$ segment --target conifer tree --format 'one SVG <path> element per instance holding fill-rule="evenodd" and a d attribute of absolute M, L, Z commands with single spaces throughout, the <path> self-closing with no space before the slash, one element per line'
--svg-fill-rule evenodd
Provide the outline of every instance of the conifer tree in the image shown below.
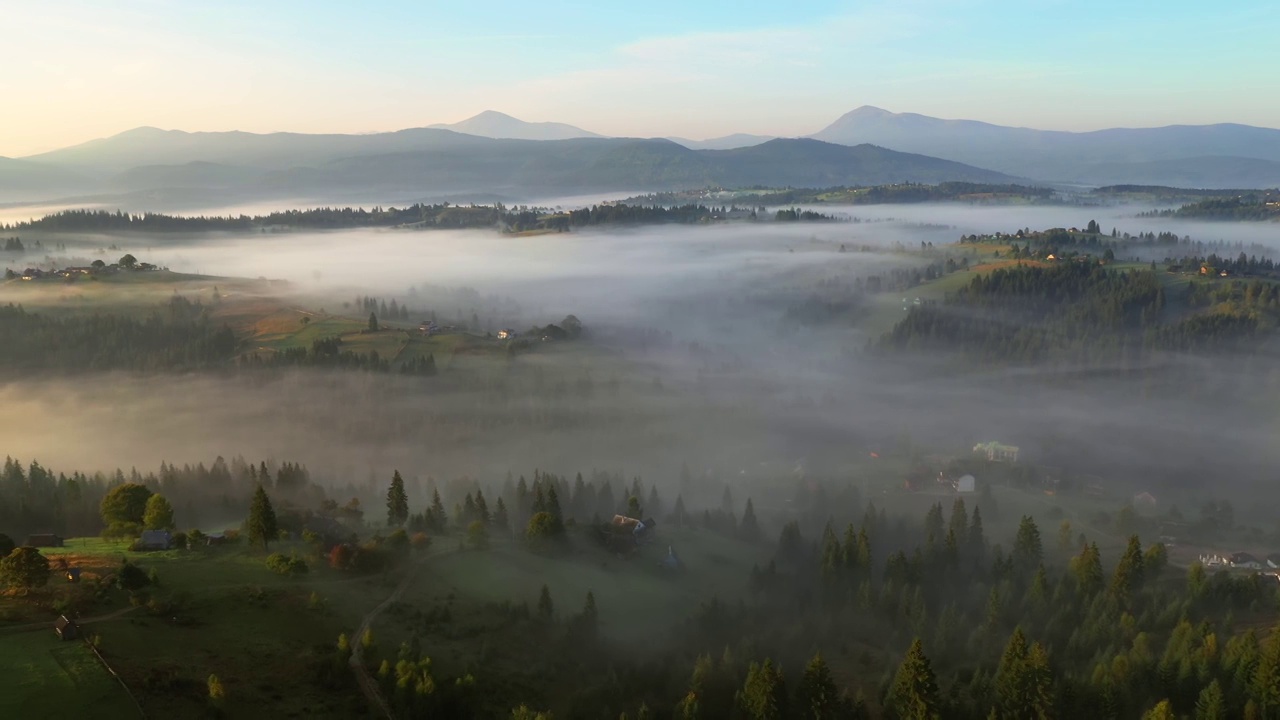
<path fill-rule="evenodd" d="M 541 589 L 540 596 L 537 605 L 537 616 L 544 621 L 552 620 L 554 609 L 548 586 L 544 584 Z"/>
<path fill-rule="evenodd" d="M 495 527 L 499 530 L 506 533 L 510 533 L 510 522 L 503 497 L 499 497 L 497 501 L 496 508 L 492 520 Z"/>
<path fill-rule="evenodd" d="M 948 525 L 948 530 L 953 533 L 958 540 L 966 536 L 969 524 L 968 515 L 963 498 L 957 498 L 953 504 Z"/>
<path fill-rule="evenodd" d="M 848 716 L 851 710 L 843 700 L 833 679 L 829 668 L 819 653 L 814 656 L 807 665 L 799 686 L 794 709 L 798 717 L 807 720 L 839 720 Z"/>
<path fill-rule="evenodd" d="M 1043 559 L 1043 551 L 1040 533 L 1033 519 L 1029 516 L 1023 516 L 1019 525 L 1012 554 L 1012 558 L 1015 568 L 1024 576 L 1033 572 L 1039 567 Z"/>
<path fill-rule="evenodd" d="M 251 505 L 247 529 L 250 542 L 260 542 L 265 550 L 271 540 L 276 539 L 279 533 L 278 522 L 269 498 L 260 484 L 256 490 Z"/>
<path fill-rule="evenodd" d="M 1113 596 L 1122 603 L 1126 604 L 1130 601 L 1132 594 L 1140 588 L 1143 582 L 1143 555 L 1141 546 L 1138 536 L 1134 535 L 1129 538 L 1127 547 L 1114 571 L 1110 590 Z"/>
<path fill-rule="evenodd" d="M 941 720 L 940 697 L 936 678 L 928 658 L 924 653 L 921 641 L 917 638 L 912 644 L 898 669 L 886 699 L 886 710 L 890 711 L 897 720 Z"/>
<path fill-rule="evenodd" d="M 1195 720 L 1226 720 L 1228 716 L 1226 700 L 1218 680 L 1214 679 L 1200 693 L 1195 706 Z"/>
<path fill-rule="evenodd" d="M 428 522 L 436 532 L 441 532 L 445 529 L 447 522 L 447 514 L 440 495 L 438 489 L 433 489 L 432 501 L 428 513 Z"/>
<path fill-rule="evenodd" d="M 487 503 L 482 490 L 477 490 L 474 506 L 476 519 L 483 523 L 488 524 L 492 519 Z"/>
<path fill-rule="evenodd" d="M 784 679 L 780 671 L 771 660 L 767 659 L 762 664 L 752 663 L 742 690 L 738 694 L 738 704 L 745 716 L 751 720 L 783 720 L 787 715 L 787 697 Z"/>
<path fill-rule="evenodd" d="M 409 512 L 408 501 L 403 479 L 397 469 L 393 476 L 387 495 L 387 525 L 393 527 L 402 526 L 408 520 Z"/>
<path fill-rule="evenodd" d="M 759 540 L 761 536 L 760 528 L 755 513 L 752 499 L 748 497 L 745 507 L 743 515 L 739 524 L 738 531 L 740 537 L 747 542 L 755 542 Z"/>

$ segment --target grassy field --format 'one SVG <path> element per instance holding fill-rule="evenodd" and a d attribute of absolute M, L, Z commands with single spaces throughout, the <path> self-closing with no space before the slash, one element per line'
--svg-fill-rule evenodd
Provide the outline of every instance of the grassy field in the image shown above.
<path fill-rule="evenodd" d="M 55 573 L 48 587 L 31 597 L 0 596 L 0 648 L 0 678 L 26 678 L 0 696 L 0 717 L 98 717 L 90 714 L 41 715 L 45 694 L 56 694 L 51 656 L 21 651 L 28 643 L 44 647 L 56 642 L 52 629 L 55 603 L 91 595 L 96 579 L 115 572 L 124 558 L 159 577 L 159 584 L 146 591 L 162 605 L 132 608 L 126 592 L 115 590 L 81 608 L 86 635 L 98 638 L 98 647 L 139 700 L 149 717 L 192 717 L 208 712 L 206 678 L 215 673 L 228 691 L 224 709 L 227 717 L 365 717 L 369 710 L 354 686 L 323 686 L 316 681 L 317 666 L 329 660 L 338 634 L 353 631 L 361 616 L 389 595 L 395 576 L 357 576 L 336 572 L 313 559 L 310 572 L 296 579 L 279 575 L 266 568 L 262 551 L 237 545 L 193 551 L 130 552 L 125 544 L 93 538 L 68 539 L 66 547 L 43 549 L 52 562 L 62 559 L 83 570 L 81 582 L 72 586 Z M 306 553 L 303 544 L 276 543 L 272 551 Z M 86 685 L 82 694 L 89 704 L 94 686 Z M 58 653 L 69 653 L 69 643 L 54 646 Z M 34 620 L 44 626 L 31 631 L 24 626 Z M 66 670 L 67 677 L 79 677 L 85 670 Z M 15 709 L 32 708 L 20 713 L 6 712 L 5 702 Z M 22 665 L 6 673 L 6 663 Z M 118 712 L 101 717 L 128 717 Z"/>
<path fill-rule="evenodd" d="M 136 717 L 139 713 L 125 691 L 98 661 L 82 641 L 60 641 L 51 629 L 41 632 L 0 635 L 0 717 L 27 720 L 38 720 L 46 718 L 96 718 L 111 719 Z"/>

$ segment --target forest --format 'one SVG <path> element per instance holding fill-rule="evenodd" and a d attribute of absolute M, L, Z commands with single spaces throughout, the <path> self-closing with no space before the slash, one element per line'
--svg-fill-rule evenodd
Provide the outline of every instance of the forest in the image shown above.
<path fill-rule="evenodd" d="M 235 354 L 239 345 L 230 328 L 210 320 L 206 305 L 175 295 L 170 301 L 139 318 L 117 313 L 92 313 L 58 317 L 47 313 L 29 312 L 16 305 L 0 306 L 0 368 L 9 373 L 78 373 L 109 370 L 160 371 L 209 369 L 224 366 Z"/>
<path fill-rule="evenodd" d="M 695 203 L 674 206 L 609 203 L 561 212 L 547 208 L 465 205 L 441 204 L 416 204 L 401 208 L 324 208 L 282 211 L 256 216 L 180 216 L 157 213 L 130 213 L 102 210 L 64 210 L 35 220 L 0 226 L 0 230 L 56 232 L 142 232 L 149 233 L 264 232 L 309 229 L 316 230 L 379 227 L 463 229 L 472 228 L 501 228 L 509 232 L 524 232 L 544 230 L 563 231 L 590 226 L 642 224 L 693 224 L 731 219 L 756 219 L 756 208 L 716 207 Z M 814 213 L 794 219 L 831 221 L 836 218 Z M 18 238 L 12 238 L 6 245 L 14 253 L 22 247 Z"/>
<path fill-rule="evenodd" d="M 1023 364 L 1058 363 L 1081 367 L 1115 365 L 1128 370 L 1141 365 L 1146 355 L 1168 351 L 1245 354 L 1267 352 L 1272 345 L 1253 341 L 1261 329 L 1273 327 L 1280 308 L 1280 286 L 1259 281 L 1234 284 L 1225 296 L 1232 301 L 1219 303 L 1204 312 L 1175 316 L 1166 311 L 1170 299 L 1155 271 L 1139 269 L 1113 271 L 1095 262 L 1062 262 L 1051 265 L 1002 268 L 972 279 L 970 283 L 949 296 L 944 303 L 911 309 L 907 316 L 879 341 L 880 348 L 901 351 L 941 351 L 962 355 L 979 362 Z M 1184 304 L 1204 306 L 1212 297 L 1192 281 L 1177 293 Z"/>
<path fill-rule="evenodd" d="M 490 548 L 508 548 L 532 562 L 576 563 L 609 551 L 609 516 L 656 517 L 660 532 L 710 534 L 740 545 L 762 559 L 739 579 L 741 593 L 708 601 L 674 627 L 670 637 L 638 653 L 598 631 L 598 601 L 589 593 L 581 610 L 562 609 L 544 586 L 539 600 L 492 605 L 480 637 L 538 639 L 536 661 L 521 642 L 496 643 L 490 652 L 525 664 L 521 671 L 496 676 L 479 664 L 452 680 L 433 667 L 431 643 L 447 625 L 436 614 L 397 608 L 401 633 L 382 639 L 387 651 L 370 668 L 396 712 L 411 718 L 441 713 L 499 717 L 524 707 L 550 710 L 544 717 L 747 718 L 1176 718 L 1270 717 L 1280 706 L 1280 634 L 1260 632 L 1274 616 L 1278 588 L 1273 578 L 1171 566 L 1167 546 L 1149 539 L 1169 518 L 1142 517 L 1126 505 L 1104 529 L 1066 519 L 1044 527 L 1032 516 L 1004 519 L 993 493 L 939 499 L 920 517 L 889 515 L 847 481 L 828 479 L 724 488 L 719 504 L 690 505 L 682 494 L 666 498 L 640 479 L 599 472 L 569 478 L 541 472 L 488 487 L 465 477 L 450 481 L 390 479 L 384 511 L 363 486 L 323 490 L 302 465 L 216 459 L 210 467 L 162 465 L 157 473 L 65 474 L 8 459 L 0 473 L 1 524 L 75 533 L 137 533 L 144 527 L 209 527 L 211 516 L 226 518 L 234 542 L 259 543 L 267 565 L 286 575 L 326 566 L 344 573 L 408 572 L 411 549 L 455 541 L 472 548 L 471 563 L 483 563 Z M 314 684 L 337 691 L 350 686 L 350 644 L 343 635 L 335 649 L 308 658 Z M 1197 532 L 1236 533 L 1225 503 L 1202 508 Z M 163 587 L 142 579 L 133 591 L 182 613 Z M 306 539 L 291 557 L 265 547 L 280 533 Z M 574 694 L 548 692 L 572 677 Z M 391 534 L 355 540 L 380 524 Z M 24 582 L 14 565 L 3 568 L 10 582 Z M 431 499 L 418 508 L 407 502 L 408 493 Z M 178 533 L 184 544 L 202 533 Z M 685 472 L 681 487 L 697 483 Z"/>
<path fill-rule="evenodd" d="M 843 186 L 819 188 L 716 188 L 709 190 L 655 193 L 631 198 L 626 202 L 645 204 L 656 203 L 669 205 L 686 203 L 704 197 L 709 193 L 717 197 L 728 197 L 732 202 L 771 206 L 804 204 L 857 205 L 884 204 L 901 204 L 960 201 L 969 202 L 1025 200 L 1039 202 L 1049 202 L 1056 193 L 1049 188 L 1018 185 L 965 182 L 943 182 L 938 184 L 907 183 L 867 186 Z"/>
<path fill-rule="evenodd" d="M 1228 197 L 1213 197 L 1187 204 L 1175 209 L 1152 211 L 1144 215 L 1150 217 L 1165 217 L 1227 221 L 1264 221 L 1280 219 L 1280 191 L 1250 191 L 1245 194 Z"/>

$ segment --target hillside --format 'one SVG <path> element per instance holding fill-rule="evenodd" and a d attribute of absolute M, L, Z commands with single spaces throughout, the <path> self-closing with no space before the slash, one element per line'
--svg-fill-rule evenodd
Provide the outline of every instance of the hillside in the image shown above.
<path fill-rule="evenodd" d="M 742 133 L 735 133 L 729 135 L 701 140 L 694 140 L 678 137 L 667 137 L 666 139 L 693 150 L 724 150 L 755 146 L 774 139 L 775 136 L 757 135 Z"/>
<path fill-rule="evenodd" d="M 51 191 L 70 192 L 81 190 L 91 185 L 88 179 L 74 172 L 60 168 L 46 166 L 32 162 L 4 157 L 0 157 L 0 194 L 5 199 L 14 200 L 31 199 L 41 197 Z"/>
<path fill-rule="evenodd" d="M 109 182 L 115 189 L 142 190 L 154 188 L 223 188 L 251 182 L 258 179 L 263 173 L 259 170 L 204 161 L 194 161 L 180 165 L 152 165 L 135 167 L 111 178 Z"/>

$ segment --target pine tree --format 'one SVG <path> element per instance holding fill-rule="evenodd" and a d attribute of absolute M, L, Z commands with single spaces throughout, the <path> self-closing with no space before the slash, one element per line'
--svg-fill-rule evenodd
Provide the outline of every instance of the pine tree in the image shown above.
<path fill-rule="evenodd" d="M 1177 720 L 1177 716 L 1173 711 L 1171 704 L 1168 700 L 1161 700 L 1158 704 L 1148 711 L 1142 716 L 1142 720 Z"/>
<path fill-rule="evenodd" d="M 474 504 L 475 508 L 475 515 L 476 519 L 483 523 L 488 524 L 492 519 L 482 490 L 477 490 L 476 496 Z"/>
<path fill-rule="evenodd" d="M 921 641 L 917 638 L 912 644 L 898 669 L 886 700 L 887 709 L 899 720 L 941 720 L 939 687 L 929 660 L 924 653 Z"/>
<path fill-rule="evenodd" d="M 780 671 L 771 660 L 766 659 L 763 664 L 751 663 L 745 683 L 738 695 L 738 703 L 745 716 L 751 720 L 781 720 L 787 716 L 787 697 L 784 679 Z"/>
<path fill-rule="evenodd" d="M 957 540 L 966 536 L 969 522 L 965 504 L 963 498 L 957 498 L 953 503 L 953 505 L 948 525 L 948 530 L 953 533 Z"/>
<path fill-rule="evenodd" d="M 1263 717 L 1280 717 L 1280 628 L 1275 628 L 1270 635 L 1265 646 L 1260 654 L 1250 685 L 1251 695 L 1257 704 Z"/>
<path fill-rule="evenodd" d="M 537 605 L 537 616 L 544 621 L 550 621 L 553 616 L 554 609 L 548 586 L 544 584 L 541 589 L 540 596 Z"/>
<path fill-rule="evenodd" d="M 1219 682 L 1215 679 L 1200 692 L 1195 708 L 1195 720 L 1226 720 L 1228 716 L 1226 701 Z"/>
<path fill-rule="evenodd" d="M 591 641 L 597 636 L 599 622 L 597 606 L 593 592 L 588 591 L 586 596 L 582 613 L 578 619 L 578 623 L 581 639 Z"/>
<path fill-rule="evenodd" d="M 966 545 L 968 557 L 980 563 L 986 551 L 986 543 L 980 506 L 975 508 L 970 518 L 970 525 Z"/>
<path fill-rule="evenodd" d="M 408 519 L 409 511 L 408 501 L 403 479 L 397 469 L 393 476 L 387 495 L 387 525 L 393 527 L 403 526 Z"/>
<path fill-rule="evenodd" d="M 829 668 L 819 653 L 815 655 L 808 664 L 797 691 L 796 706 L 797 717 L 807 720 L 839 720 L 848 716 L 850 709 L 843 701 L 833 679 Z"/>
<path fill-rule="evenodd" d="M 433 489 L 432 501 L 428 513 L 428 522 L 436 532 L 443 532 L 447 523 L 447 514 L 442 502 L 438 489 Z"/>
<path fill-rule="evenodd" d="M 496 508 L 492 520 L 494 526 L 499 530 L 506 533 L 510 533 L 510 522 L 503 497 L 499 497 L 497 501 Z"/>
<path fill-rule="evenodd" d="M 1143 554 L 1138 536 L 1134 535 L 1129 538 L 1127 547 L 1114 571 L 1111 586 L 1111 594 L 1124 605 L 1130 601 L 1133 593 L 1140 589 L 1143 582 Z"/>
<path fill-rule="evenodd" d="M 1070 560 L 1070 568 L 1080 592 L 1086 598 L 1090 598 L 1101 589 L 1104 581 L 1100 553 L 1095 542 L 1083 547 L 1080 554 Z"/>
<path fill-rule="evenodd" d="M 1030 688 L 1032 678 L 1029 663 L 1029 649 L 1021 627 L 1017 627 L 1014 631 L 1001 658 L 994 681 L 995 703 L 992 716 L 1000 720 L 1029 720 L 1036 717 L 1032 703 Z"/>
<path fill-rule="evenodd" d="M 278 522 L 269 498 L 260 484 L 256 490 L 252 500 L 247 527 L 250 542 L 261 542 L 265 551 L 269 542 L 277 538 L 279 531 Z"/>
<path fill-rule="evenodd" d="M 375 313 L 371 312 L 368 320 L 367 329 L 370 331 L 375 332 L 379 330 L 379 325 L 377 317 Z"/>
<path fill-rule="evenodd" d="M 1015 568 L 1025 576 L 1029 574 L 1041 565 L 1043 558 L 1043 551 L 1040 533 L 1033 519 L 1029 516 L 1022 516 L 1015 540 L 1012 556 Z"/>
<path fill-rule="evenodd" d="M 755 513 L 752 499 L 748 497 L 745 507 L 743 515 L 739 524 L 738 531 L 740 537 L 747 542 L 757 542 L 761 536 L 761 531 Z"/>

